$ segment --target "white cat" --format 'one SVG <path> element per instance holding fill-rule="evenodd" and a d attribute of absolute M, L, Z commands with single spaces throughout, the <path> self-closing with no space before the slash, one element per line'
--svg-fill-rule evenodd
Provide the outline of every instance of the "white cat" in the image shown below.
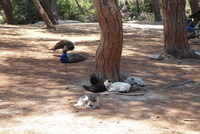
<path fill-rule="evenodd" d="M 107 80 L 104 82 L 104 84 L 105 86 L 109 92 L 129 92 L 131 87 L 131 85 L 127 83 L 123 82 L 116 82 L 112 83 Z"/>
<path fill-rule="evenodd" d="M 100 105 L 99 101 L 99 97 L 95 95 L 91 95 L 93 94 L 89 95 L 84 95 L 79 98 L 76 104 L 74 104 L 74 107 L 80 106 L 84 106 L 86 108 L 98 108 Z"/>
<path fill-rule="evenodd" d="M 144 87 L 144 82 L 141 78 L 135 77 L 129 77 L 123 81 L 126 83 L 128 83 L 132 86 L 137 86 Z"/>

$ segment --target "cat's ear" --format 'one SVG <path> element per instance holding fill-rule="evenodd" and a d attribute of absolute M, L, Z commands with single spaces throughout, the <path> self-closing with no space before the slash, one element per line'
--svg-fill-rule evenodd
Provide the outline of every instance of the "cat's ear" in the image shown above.
<path fill-rule="evenodd" d="M 110 79 L 109 81 L 108 79 L 107 82 L 111 83 Z"/>
<path fill-rule="evenodd" d="M 89 76 L 91 77 L 95 77 L 95 74 L 94 73 Z"/>

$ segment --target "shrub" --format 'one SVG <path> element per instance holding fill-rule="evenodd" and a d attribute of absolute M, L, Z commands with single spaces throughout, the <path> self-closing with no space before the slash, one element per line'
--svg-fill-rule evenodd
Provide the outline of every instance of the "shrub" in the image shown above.
<path fill-rule="evenodd" d="M 91 0 L 83 0 L 79 1 L 79 3 L 81 7 L 82 8 L 78 7 L 78 6 L 76 2 L 74 1 L 76 0 L 58 0 L 59 16 L 60 14 L 61 19 L 76 20 L 83 22 L 88 22 L 95 21 L 95 7 L 93 5 L 93 1 Z"/>
<path fill-rule="evenodd" d="M 12 6 L 14 18 L 17 24 L 25 24 L 34 23 L 41 20 L 41 19 L 35 8 L 34 4 L 33 4 L 32 0 L 29 0 L 26 6 L 24 0 L 12 0 Z M 4 14 L 3 13 L 3 18 L 0 23 L 6 23 L 6 18 Z"/>
<path fill-rule="evenodd" d="M 137 20 L 141 21 L 142 20 L 147 20 L 152 21 L 154 20 L 154 16 L 153 11 L 151 0 L 146 0 L 144 3 L 144 0 L 139 0 L 139 11 L 136 3 L 136 1 L 124 0 L 119 0 L 118 3 L 122 16 L 122 18 L 124 21 Z"/>

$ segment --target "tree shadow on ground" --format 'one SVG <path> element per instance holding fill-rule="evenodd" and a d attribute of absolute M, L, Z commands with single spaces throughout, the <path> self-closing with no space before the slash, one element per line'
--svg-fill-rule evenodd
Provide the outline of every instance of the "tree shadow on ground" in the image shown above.
<path fill-rule="evenodd" d="M 16 122 L 18 117 L 46 114 L 58 110 L 67 111 L 74 114 L 76 117 L 89 116 L 100 119 L 115 118 L 119 117 L 124 119 L 140 121 L 141 120 L 152 120 L 156 122 L 166 122 L 170 124 L 187 126 L 193 130 L 198 130 L 199 119 L 199 105 L 200 100 L 198 96 L 200 92 L 199 87 L 200 87 L 199 70 L 199 63 L 187 60 L 171 59 L 160 61 L 153 61 L 148 59 L 147 56 L 152 53 L 161 52 L 162 48 L 162 43 L 159 37 L 160 35 L 153 36 L 149 32 L 149 38 L 159 38 L 157 41 L 152 39 L 151 40 L 145 39 L 148 35 L 148 34 L 138 35 L 132 33 L 129 35 L 125 35 L 125 45 L 122 56 L 121 63 L 121 71 L 126 72 L 131 76 L 136 76 L 141 78 L 145 81 L 146 89 L 148 91 L 139 91 L 136 93 L 143 93 L 143 96 L 129 96 L 109 94 L 100 94 L 101 105 L 99 109 L 91 109 L 73 108 L 73 105 L 80 96 L 89 92 L 83 90 L 82 85 L 87 81 L 89 81 L 89 75 L 94 72 L 95 64 L 95 51 L 99 42 L 98 40 L 91 41 L 77 42 L 78 52 L 89 58 L 81 63 L 65 64 L 60 63 L 59 58 L 54 56 L 45 49 L 50 47 L 46 42 L 54 41 L 58 38 L 48 39 L 43 39 L 39 38 L 30 40 L 35 42 L 28 46 L 27 43 L 21 43 L 24 41 L 16 40 L 17 48 L 21 48 L 19 52 L 24 54 L 19 57 L 13 57 L 13 55 L 6 56 L 0 65 L 0 73 L 2 77 L 2 83 L 0 87 L 0 98 L 1 103 L 0 107 L 1 111 L 0 120 L 5 120 L 5 118 Z M 185 81 L 194 79 L 197 83 L 183 85 L 163 90 L 159 90 L 164 86 Z M 8 41 L 5 47 L 11 51 L 16 47 L 13 42 L 11 43 Z M 198 120 L 189 124 L 185 123 L 184 119 L 188 119 L 188 118 Z M 39 53 L 35 53 L 36 49 L 40 49 Z M 162 127 L 162 125 L 158 123 L 158 127 Z M 0 43 L 5 43 L 1 39 Z M 21 49 L 25 49 L 27 51 L 21 51 Z"/>

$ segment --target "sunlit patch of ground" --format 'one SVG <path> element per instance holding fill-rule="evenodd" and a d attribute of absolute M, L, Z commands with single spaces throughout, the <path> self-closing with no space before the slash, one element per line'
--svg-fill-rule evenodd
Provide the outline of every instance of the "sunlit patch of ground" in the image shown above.
<path fill-rule="evenodd" d="M 163 46 L 163 40 L 162 25 L 131 22 L 124 24 L 124 44 L 121 62 L 121 71 L 126 72 L 130 75 L 142 78 L 145 82 L 145 89 L 148 91 L 136 91 L 142 96 L 131 96 L 112 94 L 100 94 L 101 107 L 98 109 L 91 109 L 73 108 L 73 105 L 80 96 L 89 92 L 83 91 L 82 84 L 89 80 L 89 75 L 94 72 L 95 62 L 95 53 L 98 46 L 100 37 L 98 24 L 95 23 L 87 24 L 78 23 L 57 25 L 55 30 L 51 30 L 45 29 L 43 25 L 30 25 L 22 26 L 0 25 L 0 58 L 0 76 L 1 80 L 0 85 L 0 133 L 48 134 L 53 134 L 57 133 L 62 134 L 82 134 L 91 133 L 100 134 L 104 133 L 119 134 L 129 133 L 140 134 L 200 134 L 200 100 L 199 96 L 200 92 L 200 60 L 183 60 L 170 58 L 162 61 L 154 61 L 148 59 L 148 55 L 162 52 Z M 58 57 L 54 56 L 50 50 L 60 39 L 67 39 L 75 42 L 75 48 L 74 53 L 80 53 L 89 59 L 82 62 L 71 64 L 61 64 Z M 193 43 L 192 48 L 199 50 L 200 46 L 198 43 Z M 192 79 L 196 83 L 179 84 Z M 60 55 L 62 50 L 58 50 L 54 55 Z"/>

